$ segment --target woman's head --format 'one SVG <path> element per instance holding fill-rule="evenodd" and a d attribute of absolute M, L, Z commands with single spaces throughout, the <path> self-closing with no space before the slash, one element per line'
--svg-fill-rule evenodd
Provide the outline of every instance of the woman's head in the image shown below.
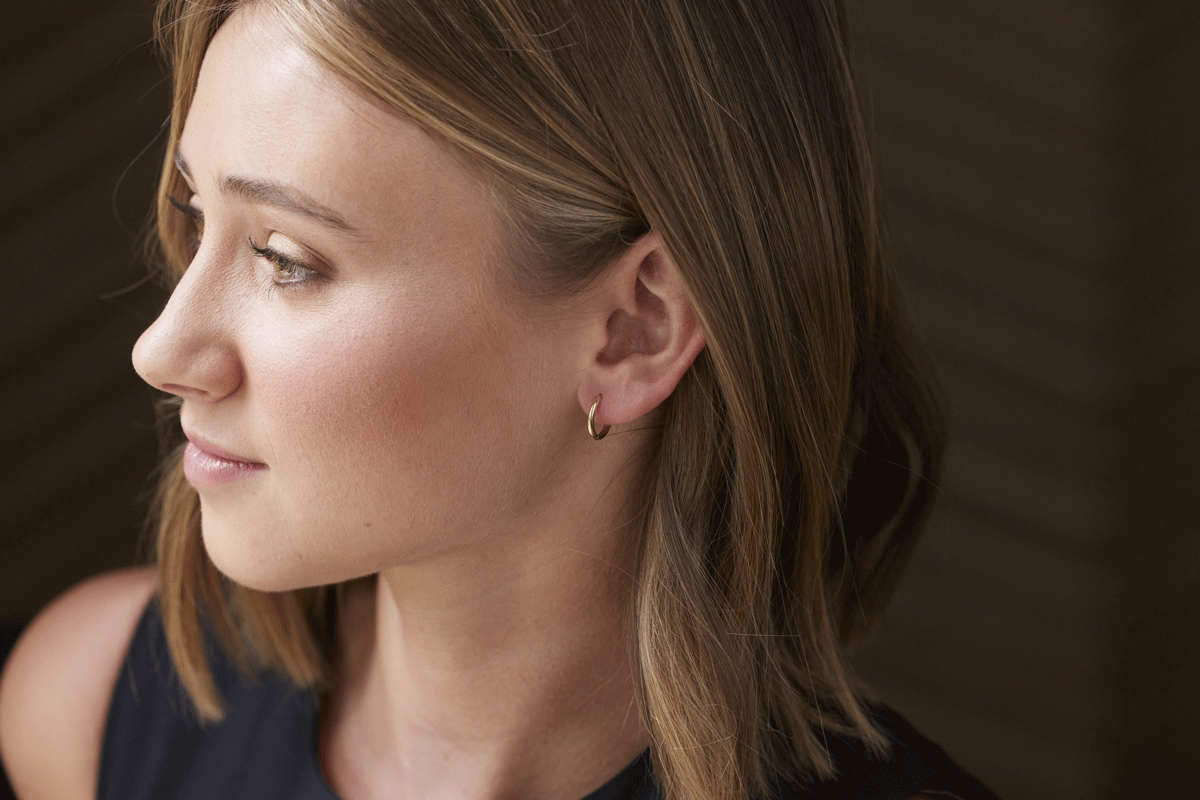
<path fill-rule="evenodd" d="M 813 725 L 819 719 L 879 742 L 863 715 L 841 646 L 876 615 L 928 509 L 942 437 L 934 402 L 908 349 L 892 275 L 883 259 L 874 178 L 833 2 L 710 2 L 606 0 L 257 0 L 255 10 L 279 38 L 261 41 L 246 85 L 297 50 L 329 71 L 329 93 L 313 108 L 317 118 L 339 104 L 376 121 L 381 151 L 412 134 L 470 199 L 437 206 L 482 221 L 452 242 L 445 264 L 488 266 L 492 293 L 439 294 L 451 315 L 477 308 L 501 340 L 555 346 L 545 314 L 519 330 L 510 310 L 573 307 L 624 258 L 658 252 L 676 275 L 705 347 L 652 415 L 656 431 L 638 433 L 644 472 L 633 637 L 659 774 L 677 797 L 735 796 L 781 772 L 828 771 Z M 164 574 L 164 612 L 174 651 L 202 709 L 213 711 L 188 610 L 200 597 L 217 622 L 241 617 L 261 657 L 305 682 L 317 679 L 319 659 L 301 595 L 267 596 L 220 584 L 199 543 L 195 498 L 176 469 L 164 483 L 159 548 Z M 201 59 L 218 29 L 240 3 L 169 0 L 162 5 L 162 35 L 173 63 L 176 93 L 170 147 L 198 172 L 253 171 L 193 132 L 228 124 L 228 97 L 197 86 Z M 203 303 L 202 272 L 183 273 L 194 252 L 194 232 L 169 201 L 190 202 L 185 177 L 169 157 L 159 206 L 161 239 L 183 298 Z M 331 423 L 371 412 L 351 396 L 306 381 L 314 365 L 304 347 L 280 359 L 257 338 L 264 365 L 287 366 L 298 398 Z M 349 141 L 324 178 L 370 182 L 372 144 Z M 383 339 L 406 328 L 405 306 L 384 304 L 362 336 Z M 469 360 L 487 337 L 470 335 L 478 314 L 461 318 L 465 348 L 451 359 L 494 376 L 494 364 Z M 520 392 L 542 378 L 520 359 L 508 384 Z M 528 489 L 553 457 L 506 474 Z M 368 206 L 358 214 L 396 213 L 402 230 L 421 209 Z M 269 124 L 296 124 L 286 109 L 317 98 L 295 98 L 264 117 Z M 217 250 L 212 219 L 195 265 Z M 496 483 L 494 473 L 446 476 L 446 481 Z M 470 413 L 444 401 L 438 419 Z M 620 397 L 606 395 L 604 409 L 621 417 Z M 567 421 L 548 413 L 549 435 Z M 580 385 L 576 402 L 586 407 L 591 389 Z"/>
<path fill-rule="evenodd" d="M 589 364 L 593 348 L 610 357 L 645 325 L 636 308 L 613 318 L 598 290 L 558 303 L 516 292 L 496 199 L 451 148 L 334 74 L 308 53 L 267 10 L 254 6 L 231 15 L 209 44 L 173 161 L 188 190 L 173 200 L 175 219 L 193 225 L 190 263 L 163 313 L 135 347 L 134 362 L 147 381 L 180 397 L 187 478 L 200 489 L 205 550 L 222 572 L 243 585 L 274 591 L 335 583 L 441 555 L 485 549 L 494 562 L 505 548 L 535 549 L 544 520 L 595 478 L 581 468 L 598 464 L 577 397 L 609 393 L 603 412 L 611 422 L 641 399 L 631 378 L 618 387 L 610 374 L 622 364 Z M 642 336 L 657 351 L 624 353 L 625 360 L 671 358 L 670 345 Z M 701 341 L 689 316 L 691 341 L 673 380 L 695 356 Z M 650 299 L 661 293 L 649 275 L 639 283 Z M 655 365 L 640 363 L 638 381 Z M 651 400 L 657 406 L 673 382 Z"/>

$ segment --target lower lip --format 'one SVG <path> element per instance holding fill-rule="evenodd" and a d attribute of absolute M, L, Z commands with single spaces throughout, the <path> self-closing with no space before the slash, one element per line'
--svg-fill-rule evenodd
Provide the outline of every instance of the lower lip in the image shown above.
<path fill-rule="evenodd" d="M 183 462 L 185 474 L 189 482 L 195 486 L 214 486 L 229 483 L 267 469 L 265 464 L 229 460 L 211 454 L 199 448 L 193 443 L 189 442 L 185 449 Z"/>

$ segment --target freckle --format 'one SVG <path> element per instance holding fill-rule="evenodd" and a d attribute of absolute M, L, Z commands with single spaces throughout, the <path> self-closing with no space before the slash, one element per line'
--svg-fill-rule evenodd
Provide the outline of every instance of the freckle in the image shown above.
<path fill-rule="evenodd" d="M 370 522 L 364 522 L 364 527 L 371 527 L 372 523 Z"/>

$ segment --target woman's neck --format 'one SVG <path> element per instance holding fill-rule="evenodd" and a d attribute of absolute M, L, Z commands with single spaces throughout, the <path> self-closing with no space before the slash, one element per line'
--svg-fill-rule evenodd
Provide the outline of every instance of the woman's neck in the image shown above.
<path fill-rule="evenodd" d="M 629 637 L 636 535 L 629 527 L 609 526 L 608 531 L 588 530 L 568 541 L 528 535 L 512 545 L 447 556 L 433 563 L 393 568 L 379 576 L 372 596 L 351 592 L 343 610 L 335 683 L 323 724 L 323 761 L 331 784 L 345 799 L 454 797 L 578 799 L 613 776 L 647 746 L 649 739 L 636 703 L 634 662 Z"/>

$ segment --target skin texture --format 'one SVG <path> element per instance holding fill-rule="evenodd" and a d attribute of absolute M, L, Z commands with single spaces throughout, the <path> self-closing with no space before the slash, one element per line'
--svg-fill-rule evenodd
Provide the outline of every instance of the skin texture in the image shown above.
<path fill-rule="evenodd" d="M 676 270 L 655 233 L 631 245 L 580 295 L 535 303 L 505 291 L 494 195 L 453 152 L 334 76 L 282 33 L 267 12 L 253 6 L 230 17 L 210 45 L 178 151 L 193 196 L 177 198 L 202 224 L 194 259 L 163 312 L 134 348 L 134 366 L 149 383 L 182 398 L 181 423 L 190 439 L 260 466 L 228 484 L 199 486 L 204 544 L 218 568 L 249 587 L 282 590 L 378 574 L 352 592 L 340 621 L 334 685 L 323 709 L 320 750 L 326 777 L 346 800 L 380 797 L 579 798 L 606 781 L 648 745 L 647 733 L 634 706 L 634 672 L 627 637 L 637 525 L 636 507 L 657 412 L 704 344 Z M 139 586 L 100 598 L 109 613 L 95 630 L 116 637 L 96 666 L 44 631 L 65 631 L 82 612 L 76 603 L 36 621 L 0 710 L 0 730 L 15 730 L 38 714 L 38 702 L 17 703 L 44 664 L 95 672 L 97 679 L 78 682 L 88 709 L 103 708 L 145 591 Z M 52 754 L 62 729 L 87 729 L 75 787 L 95 778 L 104 713 L 74 716 L 70 703 L 21 752 Z M 53 764 L 21 756 L 10 767 L 27 798 L 83 796 L 54 784 Z M 596 422 L 614 428 L 599 444 L 586 433 L 586 411 L 598 393 L 605 395 Z"/>

